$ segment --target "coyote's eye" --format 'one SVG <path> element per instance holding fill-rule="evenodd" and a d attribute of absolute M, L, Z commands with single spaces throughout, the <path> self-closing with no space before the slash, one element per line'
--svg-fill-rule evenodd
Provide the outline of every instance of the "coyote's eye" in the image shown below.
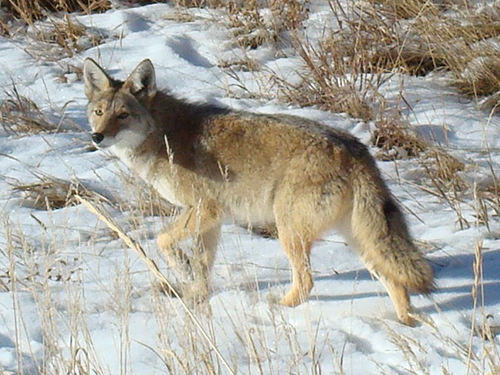
<path fill-rule="evenodd" d="M 120 119 L 124 119 L 128 117 L 129 115 L 129 113 L 127 112 L 123 112 L 119 114 L 118 117 Z"/>
<path fill-rule="evenodd" d="M 97 109 L 94 111 L 95 115 L 100 116 L 104 115 L 103 114 L 103 111 L 101 109 Z"/>

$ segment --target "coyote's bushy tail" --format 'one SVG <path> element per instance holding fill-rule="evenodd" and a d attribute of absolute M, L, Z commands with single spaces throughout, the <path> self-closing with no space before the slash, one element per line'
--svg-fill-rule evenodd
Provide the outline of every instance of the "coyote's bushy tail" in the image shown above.
<path fill-rule="evenodd" d="M 370 270 L 376 275 L 404 287 L 410 292 L 429 293 L 434 289 L 434 278 L 432 269 L 414 243 L 410 234 L 403 214 L 399 205 L 392 196 L 375 165 L 375 161 L 371 160 L 353 171 L 353 207 L 351 221 L 351 233 L 360 255 Z"/>

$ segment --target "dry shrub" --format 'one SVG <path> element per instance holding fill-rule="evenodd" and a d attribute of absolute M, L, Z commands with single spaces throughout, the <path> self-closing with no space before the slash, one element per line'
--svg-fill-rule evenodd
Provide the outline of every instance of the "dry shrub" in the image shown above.
<path fill-rule="evenodd" d="M 466 190 L 468 187 L 460 173 L 465 170 L 465 164 L 441 147 L 427 141 L 421 138 L 410 128 L 409 124 L 396 117 L 395 118 L 385 119 L 375 122 L 375 129 L 372 134 L 372 144 L 381 149 L 376 156 L 380 160 L 393 160 L 411 158 L 418 158 L 419 164 L 428 180 L 422 179 L 421 183 L 438 190 L 437 195 L 441 196 Z"/>
<path fill-rule="evenodd" d="M 43 59 L 49 61 L 58 61 L 66 57 L 71 57 L 80 52 L 93 47 L 101 43 L 106 36 L 101 32 L 85 26 L 72 17 L 66 14 L 61 18 L 51 16 L 44 22 L 37 22 L 32 25 L 26 34 L 33 43 L 25 50 L 37 59 Z"/>
<path fill-rule="evenodd" d="M 232 31 L 238 42 L 244 48 L 254 49 L 263 44 L 269 42 L 276 43 L 281 41 L 285 32 L 299 29 L 308 15 L 307 5 L 307 1 L 293 0 L 267 0 L 263 2 L 256 0 L 250 0 L 247 2 L 233 0 L 222 2 L 217 0 L 219 7 L 224 7 L 228 12 L 229 19 L 228 26 Z"/>
<path fill-rule="evenodd" d="M 433 8 L 427 12 L 416 20 L 410 21 L 399 19 L 392 14 L 388 17 L 387 12 L 370 6 L 354 5 L 353 9 L 342 19 L 342 28 L 331 36 L 335 43 L 340 48 L 339 52 L 346 59 L 359 66 L 362 71 L 369 73 L 392 72 L 397 71 L 412 75 L 423 75 L 437 68 L 445 65 L 443 58 L 440 53 L 440 49 L 420 34 L 415 26 L 417 20 L 430 20 L 437 10 Z M 422 21 L 423 25 L 427 21 Z"/>
<path fill-rule="evenodd" d="M 381 98 L 377 90 L 390 75 L 386 74 L 398 71 L 411 74 L 424 74 L 442 64 L 436 58 L 435 53 L 427 48 L 427 44 L 413 35 L 396 20 L 386 17 L 374 7 L 354 4 L 351 9 L 345 9 L 338 3 L 332 7 L 332 12 L 339 20 L 340 29 L 332 31 L 315 46 L 296 35 L 294 46 L 303 62 L 305 70 L 301 75 L 301 83 L 293 85 L 275 76 L 281 92 L 286 100 L 302 106 L 313 105 L 335 112 L 344 112 L 353 117 L 371 121 L 376 115 L 375 109 Z"/>
<path fill-rule="evenodd" d="M 109 202 L 109 200 L 83 186 L 77 181 L 67 181 L 43 175 L 45 176 L 37 176 L 38 182 L 27 184 L 16 184 L 12 189 L 17 192 L 21 193 L 24 205 L 42 210 L 52 210 L 80 204 L 76 197 L 77 196 L 92 198 L 97 196 Z"/>
<path fill-rule="evenodd" d="M 111 8 L 111 0 L 0 0 L 0 5 L 13 13 L 15 17 L 19 18 L 31 25 L 36 20 L 44 18 L 47 12 L 60 12 L 69 13 L 79 11 L 89 14 L 95 12 L 102 12 Z"/>
<path fill-rule="evenodd" d="M 372 119 L 374 115 L 372 107 L 377 103 L 378 95 L 377 89 L 383 83 L 383 76 L 378 74 L 364 74 L 363 69 L 363 62 L 345 59 L 342 48 L 342 44 L 335 39 L 329 38 L 320 42 L 318 47 L 314 47 L 310 44 L 296 37 L 295 46 L 304 64 L 304 71 L 301 75 L 301 83 L 293 84 L 275 77 L 279 87 L 281 95 L 288 101 L 303 106 L 315 105 L 323 109 L 335 112 L 344 112 L 353 117 L 360 118 L 366 120 Z"/>
<path fill-rule="evenodd" d="M 500 36 L 500 4 L 496 2 L 486 6 L 473 5 L 465 1 L 449 5 L 447 13 L 443 12 L 443 7 L 439 8 L 432 5 L 430 1 L 406 0 L 381 0 L 386 10 L 391 9 L 390 4 L 397 4 L 394 15 L 401 16 L 399 8 L 405 8 L 411 11 L 406 15 L 413 18 L 405 20 L 395 20 L 399 32 L 404 34 L 405 38 L 400 40 L 399 47 L 395 50 L 400 51 L 402 67 L 415 66 L 415 62 L 421 61 L 422 70 L 408 69 L 409 73 L 424 73 L 439 67 L 444 67 L 452 73 L 452 84 L 464 95 L 479 96 L 490 95 L 500 90 L 500 49 L 497 44 Z M 421 3 L 421 8 L 412 8 L 413 3 Z"/>
<path fill-rule="evenodd" d="M 500 89 L 500 50 L 495 50 L 494 47 L 486 47 L 482 54 L 475 56 L 470 56 L 470 60 L 462 71 L 454 71 L 454 86 L 463 94 L 476 97 L 490 95 L 497 93 Z M 494 106 L 498 106 L 498 100 L 495 100 Z"/>
<path fill-rule="evenodd" d="M 379 7 L 382 11 L 384 13 L 400 18 L 407 19 L 429 14 L 436 14 L 438 10 L 437 5 L 433 1 L 427 0 L 367 0 L 372 4 Z"/>
<path fill-rule="evenodd" d="M 7 98 L 0 102 L 0 122 L 6 132 L 17 134 L 24 133 L 33 134 L 43 132 L 56 132 L 61 130 L 59 124 L 55 124 L 48 119 L 46 115 L 43 114 L 32 100 L 20 94 L 14 85 L 12 91 L 7 92 Z"/>
<path fill-rule="evenodd" d="M 342 14 L 340 29 L 330 35 L 323 43 L 329 43 L 336 49 L 336 53 L 343 57 L 356 71 L 369 73 L 392 72 L 396 71 L 414 75 L 422 75 L 441 67 L 452 72 L 452 83 L 463 94 L 475 96 L 490 95 L 500 90 L 500 50 L 498 43 L 500 36 L 500 4 L 496 2 L 487 6 L 472 5 L 464 1 L 437 6 L 432 1 L 416 0 L 372 0 L 368 3 L 363 2 L 355 3 L 347 10 L 339 3 L 332 8 L 334 14 Z"/>
<path fill-rule="evenodd" d="M 420 165 L 424 167 L 434 186 L 445 192 L 450 191 L 456 192 L 465 190 L 469 187 L 459 173 L 465 170 L 465 164 L 442 148 L 438 147 L 432 147 L 420 156 Z"/>
<path fill-rule="evenodd" d="M 375 128 L 372 134 L 372 144 L 381 149 L 377 154 L 377 158 L 384 160 L 393 160 L 419 156 L 428 149 L 430 145 L 411 130 L 408 124 L 397 118 L 388 118 L 375 122 Z"/>
<path fill-rule="evenodd" d="M 453 85 L 463 94 L 476 96 L 491 95 L 500 89 L 500 50 L 495 42 L 500 36 L 500 7 L 488 7 L 489 11 L 480 12 L 473 10 L 459 9 L 454 17 L 444 17 L 443 14 L 416 19 L 412 26 L 419 38 L 427 43 L 435 58 L 453 74 Z"/>

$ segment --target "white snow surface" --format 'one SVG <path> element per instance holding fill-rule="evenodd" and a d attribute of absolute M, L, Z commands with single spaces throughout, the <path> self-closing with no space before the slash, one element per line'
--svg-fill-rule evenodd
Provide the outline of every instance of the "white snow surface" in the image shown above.
<path fill-rule="evenodd" d="M 284 105 L 258 73 L 238 71 L 239 83 L 218 67 L 222 62 L 240 59 L 246 54 L 271 70 L 291 77 L 301 70 L 300 59 L 290 50 L 277 54 L 270 44 L 243 52 L 225 25 L 220 10 L 190 9 L 192 19 L 184 23 L 174 17 L 180 11 L 166 3 L 141 7 L 116 9 L 100 14 L 76 17 L 78 21 L 106 35 L 103 44 L 56 62 L 39 61 L 25 51 L 31 41 L 0 37 L 0 100 L 5 99 L 14 85 L 21 95 L 31 98 L 46 115 L 73 121 L 82 129 L 52 134 L 13 134 L 0 125 L 0 374 L 19 374 L 72 373 L 119 374 L 210 374 L 206 362 L 213 361 L 216 374 L 230 374 L 177 300 L 157 292 L 155 278 L 141 259 L 81 204 L 51 211 L 30 207 L 12 186 L 33 183 L 41 175 L 85 183 L 105 195 L 134 199 L 122 182 L 128 170 L 104 151 L 89 152 L 90 138 L 85 113 L 86 101 L 81 79 L 68 66 L 81 67 L 86 56 L 94 58 L 113 75 L 123 79 L 144 57 L 153 60 L 159 85 L 188 100 L 221 103 L 236 109 L 267 113 L 286 113 L 310 118 L 351 131 L 367 144 L 372 125 L 345 115 Z M 500 220 L 490 210 L 489 229 L 478 220 L 475 208 L 477 204 L 471 192 L 459 197 L 458 208 L 470 226 L 461 227 L 449 202 L 418 187 L 420 174 L 417 161 L 377 162 L 391 189 L 405 209 L 412 232 L 434 267 L 438 290 L 430 296 L 412 296 L 413 305 L 424 321 L 414 328 L 399 325 L 390 300 L 381 284 L 372 278 L 357 257 L 334 232 L 328 234 L 314 246 L 312 260 L 315 282 L 310 301 L 292 310 L 272 303 L 290 286 L 290 266 L 277 240 L 262 238 L 237 225 L 224 225 L 212 279 L 211 312 L 197 310 L 194 314 L 236 374 L 466 374 L 469 366 L 477 366 L 485 374 L 494 374 L 484 354 L 500 350 L 499 335 L 487 342 L 472 331 L 473 325 L 482 326 L 487 317 L 490 324 L 500 326 Z M 480 186 L 489 183 L 500 162 L 500 117 L 479 110 L 477 103 L 454 92 L 441 72 L 421 77 L 393 75 L 380 91 L 402 111 L 419 133 L 439 143 L 467 165 L 467 177 Z M 106 206 L 114 220 L 130 235 L 138 240 L 167 276 L 172 274 L 156 248 L 154 236 L 169 220 L 149 216 L 137 222 L 135 213 Z M 324 31 L 317 22 L 335 26 L 323 2 L 312 2 L 308 27 L 311 39 Z M 476 309 L 473 296 L 475 247 L 482 244 L 482 281 Z M 263 96 L 256 99 L 237 87 L 241 84 Z M 185 358 L 193 360 L 189 372 L 181 366 Z"/>

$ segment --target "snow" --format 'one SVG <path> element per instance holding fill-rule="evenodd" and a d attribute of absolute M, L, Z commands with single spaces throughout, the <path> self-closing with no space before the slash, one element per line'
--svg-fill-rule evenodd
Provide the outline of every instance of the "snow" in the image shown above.
<path fill-rule="evenodd" d="M 123 78 L 145 57 L 155 64 L 158 85 L 192 101 L 219 102 L 241 110 L 299 115 L 350 131 L 368 143 L 371 125 L 343 114 L 328 113 L 315 108 L 300 108 L 281 103 L 269 88 L 262 72 L 237 71 L 239 82 L 218 67 L 224 61 L 236 61 L 248 55 L 272 71 L 293 77 L 300 68 L 299 58 L 290 51 L 278 55 L 269 44 L 244 53 L 231 35 L 219 10 L 192 9 L 189 23 L 176 20 L 179 11 L 170 5 L 160 4 L 76 17 L 79 22 L 107 36 L 103 44 L 54 63 L 34 59 L 26 50 L 28 40 L 0 38 L 0 101 L 13 87 L 34 101 L 43 112 L 55 118 L 69 119 L 82 128 L 54 134 L 15 135 L 0 127 L 0 374 L 85 373 L 114 374 L 185 374 L 229 373 L 178 301 L 159 292 L 157 282 L 143 261 L 82 205 L 48 211 L 30 207 L 12 185 L 37 182 L 37 176 L 47 176 L 73 181 L 77 180 L 130 208 L 138 198 L 142 185 L 132 189 L 127 169 L 104 151 L 90 152 L 83 83 L 69 66 L 81 67 L 85 57 L 92 57 L 116 77 Z M 274 303 L 289 287 L 290 266 L 277 240 L 260 237 L 237 225 L 225 224 L 213 274 L 211 309 L 194 314 L 236 374 L 291 374 L 466 374 L 469 366 L 478 373 L 494 374 L 486 353 L 495 353 L 498 367 L 500 337 L 485 342 L 471 327 L 482 327 L 487 315 L 491 326 L 500 326 L 500 220 L 489 210 L 489 229 L 477 217 L 478 202 L 470 193 L 460 198 L 454 211 L 447 201 L 418 187 L 417 161 L 378 162 L 391 188 L 405 208 L 412 232 L 432 263 L 437 277 L 438 290 L 430 296 L 412 296 L 412 302 L 425 321 L 414 329 L 398 323 L 391 302 L 380 283 L 371 277 L 359 260 L 335 233 L 330 233 L 314 248 L 312 262 L 316 282 L 309 302 L 290 310 Z M 467 165 L 466 177 L 479 185 L 489 183 L 500 162 L 499 117 L 477 109 L 477 103 L 456 93 L 448 84 L 446 73 L 433 73 L 421 78 L 395 75 L 381 87 L 381 93 L 403 113 L 419 133 L 444 146 Z M 137 212 L 106 205 L 114 221 L 142 245 L 167 276 L 173 275 L 156 247 L 154 236 L 168 220 L 157 217 L 138 217 Z M 310 9 L 309 37 L 318 37 L 325 31 L 320 22 L 336 27 L 322 2 L 314 2 Z M 473 297 L 475 250 L 479 243 L 482 248 L 482 270 L 477 309 Z M 254 97 L 241 89 L 241 84 L 263 97 Z M 460 228 L 457 211 L 469 224 Z"/>

